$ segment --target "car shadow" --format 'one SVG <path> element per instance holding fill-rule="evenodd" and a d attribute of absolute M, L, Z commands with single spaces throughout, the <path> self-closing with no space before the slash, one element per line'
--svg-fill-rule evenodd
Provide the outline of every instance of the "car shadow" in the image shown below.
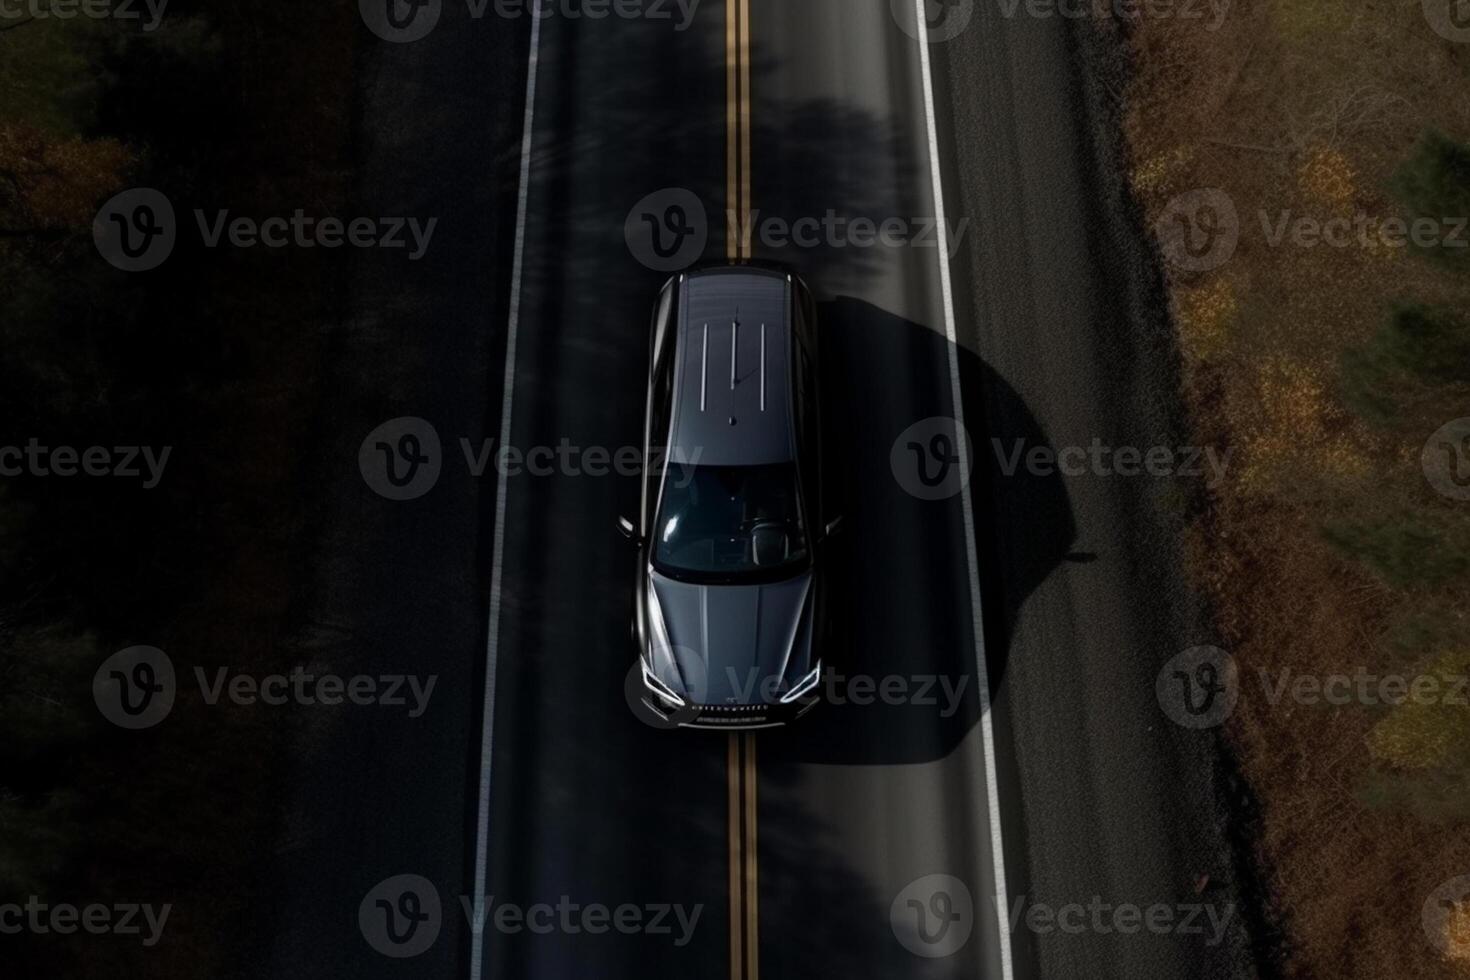
<path fill-rule="evenodd" d="M 976 677 L 977 653 L 967 613 L 971 608 L 970 571 L 959 499 L 923 500 L 906 491 L 905 456 L 894 453 L 895 443 L 912 423 L 951 415 L 950 344 L 941 333 L 853 298 L 840 298 L 820 304 L 827 465 L 830 481 L 838 485 L 844 522 L 825 557 L 829 595 L 826 699 L 797 724 L 763 738 L 780 757 L 794 761 L 856 765 L 924 763 L 948 756 L 982 716 L 982 700 Z M 1016 449 L 1048 445 L 1046 435 L 1015 389 L 976 356 L 961 347 L 957 353 L 972 471 L 969 481 L 989 689 L 998 691 L 1004 678 L 1013 627 L 1025 601 L 1057 566 L 1070 557 L 1076 529 L 1066 489 L 1056 472 L 1042 476 L 1015 462 Z"/>

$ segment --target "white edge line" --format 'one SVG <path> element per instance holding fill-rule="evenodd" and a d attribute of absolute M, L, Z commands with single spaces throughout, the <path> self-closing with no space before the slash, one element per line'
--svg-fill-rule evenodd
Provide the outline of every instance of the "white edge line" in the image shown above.
<path fill-rule="evenodd" d="M 997 781 L 989 679 L 984 640 L 973 508 L 967 483 L 961 494 L 972 616 L 972 628 L 976 645 L 977 669 L 981 672 L 976 686 L 981 699 L 981 725 L 995 890 L 995 907 L 1002 975 L 1007 980 L 1014 976 L 1007 910 L 1009 906 Z M 952 294 L 948 229 L 944 204 L 938 134 L 929 44 L 922 31 L 926 21 L 925 0 L 914 0 L 923 84 L 929 155 L 937 231 L 940 272 L 953 408 L 961 429 L 956 438 L 962 473 L 970 473 L 969 448 L 966 437 L 959 366 L 956 320 Z"/>
<path fill-rule="evenodd" d="M 488 870 L 489 821 L 499 628 L 508 483 L 506 467 L 500 467 L 497 478 L 483 702 L 483 715 L 476 834 L 474 904 L 483 901 Z M 527 217 L 541 23 L 540 0 L 535 0 L 529 49 L 512 273 L 508 313 L 499 445 L 510 444 L 518 329 L 520 315 L 525 229 Z M 481 980 L 483 973 L 483 928 L 474 928 L 472 934 L 469 980 Z"/>

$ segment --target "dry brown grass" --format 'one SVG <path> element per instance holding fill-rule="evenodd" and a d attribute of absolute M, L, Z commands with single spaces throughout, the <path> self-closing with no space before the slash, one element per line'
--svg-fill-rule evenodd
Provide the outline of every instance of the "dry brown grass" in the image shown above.
<path fill-rule="evenodd" d="M 1191 574 L 1214 602 L 1218 629 L 1242 667 L 1243 695 L 1229 728 L 1264 815 L 1259 855 L 1282 913 L 1289 976 L 1344 978 L 1470 978 L 1470 904 L 1451 908 L 1442 950 L 1429 941 L 1420 922 L 1424 899 L 1442 881 L 1470 870 L 1470 708 L 1271 704 L 1258 672 L 1444 674 L 1470 670 L 1469 584 L 1462 575 L 1435 584 L 1391 582 L 1325 538 L 1325 526 L 1407 513 L 1452 530 L 1470 527 L 1470 507 L 1436 497 L 1419 472 L 1419 452 L 1430 429 L 1366 423 L 1340 396 L 1341 359 L 1383 327 L 1391 301 L 1410 300 L 1470 310 L 1470 282 L 1403 248 L 1271 245 L 1260 220 L 1285 210 L 1317 218 L 1401 213 L 1387 190 L 1390 176 L 1428 128 L 1470 143 L 1470 45 L 1453 45 L 1430 31 L 1417 2 L 1340 2 L 1336 0 L 1240 0 L 1217 33 L 1192 22 L 1147 19 L 1131 34 L 1136 73 L 1125 96 L 1133 188 L 1152 221 L 1177 193 L 1206 186 L 1226 189 L 1239 210 L 1242 234 L 1233 259 L 1207 273 L 1170 272 L 1168 285 L 1184 363 L 1184 386 L 1199 438 L 1234 450 L 1232 471 L 1190 533 L 1186 551 Z M 1450 384 L 1421 409 L 1443 421 L 1467 414 L 1466 386 Z"/>

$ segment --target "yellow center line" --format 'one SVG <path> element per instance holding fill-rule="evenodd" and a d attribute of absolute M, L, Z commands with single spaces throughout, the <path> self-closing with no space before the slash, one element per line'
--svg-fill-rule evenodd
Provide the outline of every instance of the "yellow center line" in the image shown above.
<path fill-rule="evenodd" d="M 727 799 L 730 957 L 730 980 L 759 980 L 756 761 L 755 736 L 751 733 L 731 733 L 727 737 Z M 751 115 L 750 0 L 727 0 L 726 33 L 726 132 L 727 142 L 726 257 L 730 262 L 751 258 Z"/>
<path fill-rule="evenodd" d="M 739 62 L 741 160 L 740 165 L 742 198 L 740 205 L 740 218 L 742 258 L 751 258 L 751 230 L 749 217 L 752 206 L 751 177 L 751 151 L 752 129 L 750 16 L 749 0 L 737 0 L 739 5 L 740 39 Z"/>
<path fill-rule="evenodd" d="M 743 980 L 743 882 L 741 874 L 741 858 L 742 838 L 739 832 L 741 820 L 741 793 L 740 736 L 734 732 L 728 736 L 727 751 L 728 807 L 727 813 L 729 854 L 728 859 L 730 900 L 729 904 L 730 968 L 731 980 Z"/>
<path fill-rule="evenodd" d="M 759 936 L 756 737 L 754 733 L 732 733 L 727 736 L 728 825 L 730 916 L 730 975 L 733 980 L 759 980 Z"/>
<path fill-rule="evenodd" d="M 727 155 L 726 218 L 726 257 L 730 260 L 738 260 L 741 249 L 739 223 L 741 213 L 740 156 L 740 111 L 739 102 L 741 93 L 739 62 L 739 0 L 728 0 L 726 23 L 726 80 L 727 86 L 726 119 Z"/>
<path fill-rule="evenodd" d="M 735 46 L 736 26 L 734 16 L 727 16 L 726 44 L 727 50 L 727 94 L 726 117 L 727 128 L 726 243 L 726 258 L 732 260 L 738 258 L 739 249 L 735 217 L 738 212 L 738 111 L 736 105 L 738 97 L 738 79 L 736 62 L 731 53 Z"/>
<path fill-rule="evenodd" d="M 745 733 L 742 737 L 745 741 L 745 842 L 746 954 L 745 958 L 747 966 L 746 980 L 759 980 L 759 940 L 757 842 L 757 822 L 756 737 L 754 733 Z"/>
<path fill-rule="evenodd" d="M 751 238 L 748 218 L 751 205 L 751 117 L 749 0 L 728 0 L 726 23 L 726 73 L 727 201 L 726 258 L 734 262 L 751 256 Z"/>

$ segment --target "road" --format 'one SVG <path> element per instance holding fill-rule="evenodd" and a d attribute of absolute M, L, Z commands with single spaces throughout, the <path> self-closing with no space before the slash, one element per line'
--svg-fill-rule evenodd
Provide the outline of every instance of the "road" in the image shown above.
<path fill-rule="evenodd" d="M 1176 566 L 1178 514 L 1165 487 L 1121 478 L 1005 475 L 992 445 L 1178 444 L 1168 346 L 1151 305 L 1149 260 L 1122 204 L 1076 24 L 977 5 L 957 38 L 923 47 L 909 6 L 871 0 L 705 0 L 689 18 L 475 18 L 453 3 L 430 38 L 373 54 L 362 97 L 368 170 L 361 195 L 384 213 L 440 214 L 445 245 L 408 277 L 365 262 L 357 292 L 362 313 L 343 337 L 339 410 L 319 422 L 333 503 L 323 509 L 321 589 L 313 604 L 324 657 L 436 674 L 441 695 L 423 719 L 353 719 L 328 731 L 304 732 L 300 792 L 283 806 L 282 898 L 273 914 L 270 975 L 492 977 L 1217 977 L 1253 975 L 1240 918 L 1217 946 L 1198 936 L 1009 926 L 1014 904 L 1238 902 L 1223 819 L 1223 762 L 1213 741 L 1172 727 L 1153 700 L 1156 671 L 1176 651 L 1205 640 Z M 845 488 L 845 524 L 832 570 L 844 615 L 830 652 L 835 699 L 789 729 L 737 737 L 658 730 L 629 706 L 631 555 L 614 524 L 636 501 L 637 479 L 556 466 L 547 475 L 476 473 L 462 446 L 624 448 L 640 441 L 649 306 L 666 274 L 641 243 L 645 215 L 668 228 L 670 189 L 681 192 L 704 259 L 751 256 L 796 267 L 819 297 L 829 463 Z M 401 502 L 375 496 L 355 467 L 362 436 L 399 415 L 428 419 L 441 440 L 443 473 L 425 496 Z M 507 903 L 699 910 L 686 930 L 470 928 L 459 895 Z M 359 932 L 358 906 L 381 880 L 417 874 L 443 903 L 435 942 L 411 960 L 379 955 Z M 927 501 L 891 454 L 902 433 L 936 416 L 965 419 L 975 471 L 967 492 Z M 866 246 L 856 218 L 900 222 L 904 243 Z M 960 903 L 959 880 L 973 908 L 951 935 L 937 927 Z"/>

